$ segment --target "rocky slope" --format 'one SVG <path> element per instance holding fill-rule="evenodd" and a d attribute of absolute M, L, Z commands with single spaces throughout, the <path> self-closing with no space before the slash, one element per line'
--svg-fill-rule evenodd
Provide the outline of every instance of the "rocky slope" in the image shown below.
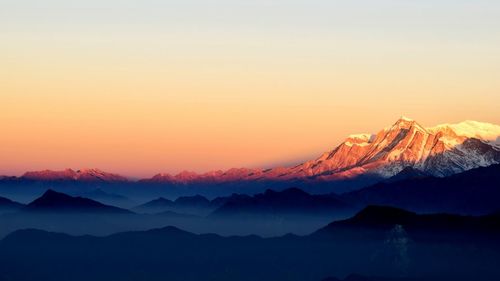
<path fill-rule="evenodd" d="M 500 126 L 491 124 L 472 121 L 467 121 L 456 124 L 444 124 L 429 128 L 425 128 L 415 121 L 401 116 L 393 125 L 382 130 L 375 134 L 359 134 L 348 136 L 345 141 L 332 150 L 324 153 L 316 159 L 308 161 L 293 167 L 279 167 L 268 169 L 233 168 L 226 171 L 217 170 L 201 174 L 187 171 L 174 175 L 164 173 L 158 174 L 149 179 L 142 179 L 140 183 L 166 183 L 180 185 L 194 184 L 246 182 L 271 181 L 277 182 L 284 181 L 290 182 L 297 181 L 305 182 L 347 180 L 363 176 L 379 178 L 390 178 L 408 167 L 429 175 L 442 177 L 479 167 L 500 163 Z M 119 175 L 104 172 L 97 169 L 85 169 L 76 171 L 69 169 L 62 171 L 52 171 L 48 170 L 25 173 L 20 179 L 42 181 L 116 182 L 127 182 L 126 178 Z"/>
<path fill-rule="evenodd" d="M 143 182 L 165 182 L 181 184 L 197 182 L 219 182 L 267 180 L 275 181 L 292 180 L 323 181 L 349 179 L 357 176 L 369 174 L 388 178 L 397 174 L 405 168 L 410 167 L 428 174 L 436 176 L 445 176 L 465 171 L 474 168 L 500 163 L 500 126 L 472 121 L 467 121 L 457 124 L 445 124 L 430 128 L 425 128 L 415 121 L 408 118 L 402 117 L 391 126 L 382 130 L 376 134 L 360 134 L 352 135 L 334 149 L 323 154 L 318 158 L 293 167 L 280 167 L 266 170 L 260 169 L 231 169 L 227 171 L 215 171 L 203 174 L 198 174 L 190 172 L 183 172 L 177 175 L 159 174 Z"/>

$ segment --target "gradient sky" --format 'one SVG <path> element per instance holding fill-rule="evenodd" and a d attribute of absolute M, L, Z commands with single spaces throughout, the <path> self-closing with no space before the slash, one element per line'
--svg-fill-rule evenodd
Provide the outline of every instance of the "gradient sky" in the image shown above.
<path fill-rule="evenodd" d="M 350 133 L 374 132 L 393 123 L 401 115 L 409 116 L 426 126 L 470 119 L 500 124 L 500 1 L 496 0 L 382 0 L 322 1 L 272 0 L 185 0 L 179 1 L 133 0 L 0 0 L 0 174 L 16 175 L 28 170 L 94 167 L 135 177 L 147 177 L 159 172 L 200 171 L 233 167 L 266 167 L 286 164 L 313 157 L 332 148 Z"/>

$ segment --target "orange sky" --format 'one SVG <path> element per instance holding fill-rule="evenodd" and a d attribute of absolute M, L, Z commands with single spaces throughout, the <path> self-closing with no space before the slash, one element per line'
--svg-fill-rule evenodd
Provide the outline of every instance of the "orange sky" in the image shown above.
<path fill-rule="evenodd" d="M 154 21 L 147 16 L 155 10 L 168 7 L 144 7 L 130 20 L 134 10 L 124 10 L 122 14 L 104 17 L 106 11 L 60 6 L 43 17 L 28 8 L 22 15 L 37 15 L 23 21 L 18 7 L 6 7 L 0 15 L 0 120 L 2 127 L 0 138 L 0 174 L 19 174 L 27 170 L 94 167 L 135 177 L 150 176 L 158 172 L 201 171 L 234 167 L 265 167 L 312 158 L 333 147 L 350 133 L 374 132 L 393 123 L 400 115 L 406 115 L 427 126 L 470 119 L 500 124 L 498 106 L 500 102 L 500 34 L 499 7 L 468 7 L 460 0 L 463 10 L 438 6 L 436 11 L 421 7 L 399 7 L 381 12 L 370 4 L 359 11 L 355 7 L 335 6 L 319 0 L 315 5 L 288 7 L 288 16 L 278 4 L 265 7 L 268 13 L 261 14 L 259 8 L 268 4 L 258 1 L 253 11 L 224 0 L 227 10 L 213 18 L 194 10 L 191 17 L 169 21 L 159 18 Z M 189 6 L 176 8 L 191 15 Z M 326 12 L 336 12 L 339 17 L 331 19 Z M 352 12 L 352 17 L 342 17 L 343 12 Z"/>

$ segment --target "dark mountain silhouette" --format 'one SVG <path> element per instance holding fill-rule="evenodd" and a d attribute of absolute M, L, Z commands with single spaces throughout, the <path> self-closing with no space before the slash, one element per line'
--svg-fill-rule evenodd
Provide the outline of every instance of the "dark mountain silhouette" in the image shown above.
<path fill-rule="evenodd" d="M 90 199 L 81 197 L 74 197 L 48 189 L 43 195 L 27 205 L 23 209 L 24 211 L 35 212 L 84 212 L 107 213 L 131 213 L 130 211 L 111 206 L 106 205 Z"/>
<path fill-rule="evenodd" d="M 98 188 L 91 191 L 89 191 L 78 194 L 78 196 L 98 201 L 99 202 L 108 205 L 115 205 L 123 207 L 130 207 L 134 205 L 134 202 L 130 199 L 124 196 L 117 194 L 105 191 L 100 188 Z"/>
<path fill-rule="evenodd" d="M 264 215 L 269 215 L 274 216 L 279 215 L 294 214 L 307 216 L 313 214 L 317 215 L 324 214 L 333 215 L 340 212 L 349 212 L 353 210 L 353 206 L 342 200 L 339 196 L 331 194 L 327 195 L 312 195 L 297 188 L 290 188 L 283 191 L 278 191 L 268 190 L 261 194 L 257 194 L 253 196 L 235 196 L 228 198 L 226 202 L 219 208 L 212 213 L 211 216 L 226 216 L 255 215 L 259 216 Z"/>
<path fill-rule="evenodd" d="M 325 236 L 349 235 L 349 237 L 359 237 L 359 239 L 382 239 L 387 236 L 387 232 L 394 231 L 404 233 L 413 241 L 422 242 L 444 242 L 465 243 L 472 241 L 481 241 L 486 244 L 492 241 L 500 242 L 500 216 L 496 214 L 478 217 L 470 216 L 463 216 L 451 214 L 418 214 L 398 208 L 383 206 L 368 206 L 351 218 L 345 220 L 333 222 L 311 235 L 320 237 Z"/>
<path fill-rule="evenodd" d="M 128 198 L 124 196 L 117 194 L 106 192 L 104 190 L 100 189 L 96 189 L 91 191 L 80 194 L 81 197 L 83 197 L 91 199 L 101 199 L 120 200 L 128 200 Z"/>
<path fill-rule="evenodd" d="M 198 215 L 206 215 L 213 211 L 227 201 L 229 197 L 219 197 L 213 200 L 209 200 L 201 195 L 196 195 L 194 196 L 182 196 L 173 201 L 162 197 L 155 199 L 138 206 L 134 207 L 133 210 L 142 213 L 158 213 L 171 212 L 191 214 Z"/>
<path fill-rule="evenodd" d="M 499 210 L 500 194 L 500 164 L 496 164 L 488 167 L 484 167 L 470 170 L 462 173 L 443 178 L 427 177 L 421 177 L 411 178 L 393 182 L 384 182 L 356 191 L 344 194 L 342 198 L 351 202 L 362 205 L 386 205 L 393 206 L 420 212 L 444 212 L 466 214 L 486 214 Z"/>
<path fill-rule="evenodd" d="M 250 218 L 240 214 L 226 218 L 205 216 L 214 209 L 193 208 L 183 200 L 184 205 L 174 205 L 171 210 L 155 212 L 154 214 L 142 214 L 122 212 L 116 212 L 116 209 L 104 209 L 103 204 L 86 198 L 73 197 L 53 191 L 48 192 L 18 212 L 13 212 L 0 218 L 0 238 L 17 229 L 34 228 L 80 235 L 90 234 L 95 235 L 106 235 L 113 233 L 130 230 L 144 230 L 168 225 L 172 225 L 198 233 L 216 233 L 226 235 L 242 235 L 257 234 L 265 236 L 275 236 L 287 233 L 308 234 L 331 221 L 336 216 L 320 214 L 317 218 L 312 213 L 305 217 L 300 214 L 296 216 L 262 215 Z M 217 206 L 230 198 L 234 199 L 250 197 L 245 195 L 233 195 L 226 198 L 217 198 L 209 202 Z M 170 201 L 158 200 L 157 202 L 170 204 Z"/>
<path fill-rule="evenodd" d="M 15 211 L 16 211 L 24 207 L 24 205 L 20 203 L 13 201 L 7 198 L 1 197 L 0 198 L 0 213 Z"/>
<path fill-rule="evenodd" d="M 181 226 L 191 230 L 195 230 L 205 227 L 209 223 L 202 221 L 200 217 L 172 212 L 165 212 L 153 215 L 145 214 L 137 214 L 131 211 L 103 204 L 99 202 L 86 198 L 80 197 L 74 197 L 61 193 L 49 190 L 41 196 L 29 204 L 11 212 L 5 212 L 0 215 L 0 239 L 11 232 L 20 229 L 33 228 L 65 233 L 76 235 L 108 235 L 112 233 L 134 230 L 144 230 L 163 226 L 169 224 Z"/>
<path fill-rule="evenodd" d="M 184 196 L 180 197 L 175 200 L 176 205 L 183 206 L 191 206 L 196 207 L 205 208 L 209 207 L 210 203 L 210 201 L 206 198 L 200 195 L 197 195 L 193 196 Z"/>
<path fill-rule="evenodd" d="M 151 280 L 234 280 L 313 281 L 322 280 L 327 276 L 348 276 L 346 280 L 498 280 L 500 273 L 497 263 L 500 257 L 500 239 L 498 233 L 499 216 L 468 217 L 453 215 L 420 215 L 397 208 L 370 206 L 350 219 L 332 223 L 314 234 L 306 236 L 287 235 L 274 238 L 262 238 L 255 236 L 227 237 L 211 234 L 198 235 L 172 227 L 143 231 L 125 232 L 103 237 L 87 236 L 74 236 L 31 229 L 15 231 L 0 241 L 0 280 L 121 280 L 128 279 Z M 387 276 L 382 279 L 362 276 Z M 353 271 L 361 275 L 352 275 Z"/>
<path fill-rule="evenodd" d="M 140 205 L 133 208 L 134 211 L 145 213 L 157 213 L 171 210 L 174 206 L 175 205 L 174 201 L 161 197 L 160 196 L 159 198 L 152 200 Z"/>

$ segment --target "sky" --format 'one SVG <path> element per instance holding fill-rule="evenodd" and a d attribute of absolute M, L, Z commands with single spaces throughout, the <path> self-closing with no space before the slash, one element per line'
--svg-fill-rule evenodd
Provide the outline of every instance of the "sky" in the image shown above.
<path fill-rule="evenodd" d="M 217 0 L 85 0 L 0 0 L 0 174 L 18 175 L 27 170 L 97 168 L 134 177 L 148 177 L 160 172 L 204 171 L 234 167 L 266 167 L 291 164 L 313 158 L 337 145 L 349 134 L 377 131 L 392 124 L 403 114 L 426 126 L 470 120 L 500 124 L 500 0 L 474 0 L 356 0 L 348 1 L 326 0 Z"/>

